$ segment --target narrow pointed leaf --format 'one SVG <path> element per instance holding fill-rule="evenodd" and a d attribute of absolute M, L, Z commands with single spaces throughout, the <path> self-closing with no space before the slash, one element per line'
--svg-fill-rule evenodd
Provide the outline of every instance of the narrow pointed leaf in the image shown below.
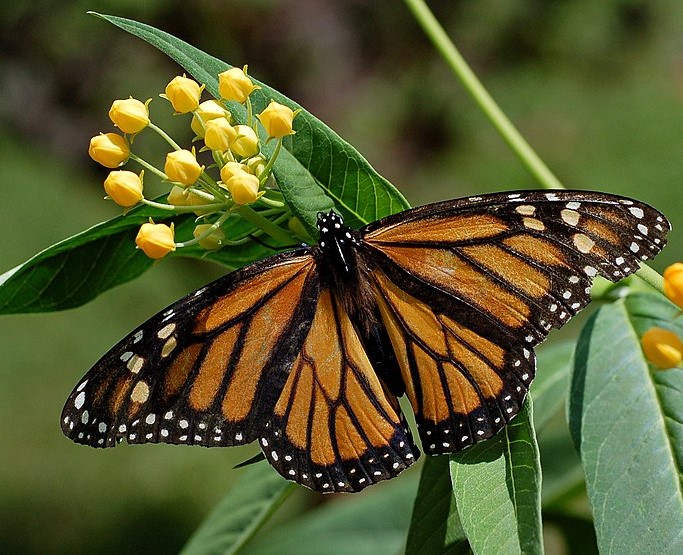
<path fill-rule="evenodd" d="M 253 465 L 240 471 L 239 482 L 229 490 L 227 494 L 195 532 L 181 552 L 182 555 L 226 555 L 239 552 L 247 543 L 296 486 L 292 483 L 284 480 L 268 465 L 264 463 Z"/>
<path fill-rule="evenodd" d="M 259 534 L 243 551 L 244 555 L 281 555 L 285 554 L 308 555 L 399 555 L 404 545 L 410 514 L 410 509 L 417 487 L 417 474 L 409 470 L 397 479 L 378 485 L 359 494 L 324 497 L 326 502 L 281 524 L 276 524 Z"/>
<path fill-rule="evenodd" d="M 601 307 L 584 328 L 576 351 L 569 410 L 570 429 L 584 468 L 600 552 L 620 554 L 665 553 L 683 554 L 683 369 L 652 370 L 644 359 L 638 337 L 651 326 L 668 328 L 683 336 L 683 325 L 674 306 L 662 297 L 650 294 L 633 294 L 623 300 Z"/>
<path fill-rule="evenodd" d="M 449 457 L 445 456 L 426 457 L 424 461 L 417 494 L 415 499 L 406 548 L 406 554 L 421 553 L 428 553 L 434 555 L 454 555 L 471 553 L 471 550 L 458 516 L 450 478 L 449 465 Z"/>
<path fill-rule="evenodd" d="M 530 389 L 530 393 L 534 403 L 534 427 L 538 433 L 545 425 L 563 406 L 567 397 L 567 392 L 569 384 L 570 366 L 575 345 L 574 342 L 564 341 L 558 343 L 542 345 L 537 351 L 537 372 Z"/>
<path fill-rule="evenodd" d="M 474 552 L 481 555 L 502 553 L 509 554 L 522 553 L 530 555 L 543 553 L 540 500 L 541 482 L 539 453 L 532 424 L 532 401 L 528 397 L 523 409 L 512 422 L 493 438 L 451 457 L 450 471 L 461 523 Z"/>

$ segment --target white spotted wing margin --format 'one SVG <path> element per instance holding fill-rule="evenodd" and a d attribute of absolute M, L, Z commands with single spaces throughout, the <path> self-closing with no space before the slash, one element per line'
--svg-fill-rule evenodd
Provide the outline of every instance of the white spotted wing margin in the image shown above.
<path fill-rule="evenodd" d="M 214 446 L 242 445 L 254 441 L 268 420 L 292 365 L 310 328 L 320 287 L 312 249 L 307 247 L 271 257 L 225 276 L 169 306 L 122 340 L 98 361 L 71 393 L 62 412 L 61 424 L 64 434 L 76 442 L 95 447 L 112 447 L 125 439 L 129 443 L 163 443 Z"/>

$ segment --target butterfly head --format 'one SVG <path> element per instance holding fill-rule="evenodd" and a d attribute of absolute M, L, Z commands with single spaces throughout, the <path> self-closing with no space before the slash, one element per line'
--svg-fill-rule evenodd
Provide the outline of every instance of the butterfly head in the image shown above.
<path fill-rule="evenodd" d="M 319 246 L 322 251 L 328 255 L 328 261 L 342 270 L 346 272 L 352 272 L 355 266 L 350 253 L 353 244 L 357 242 L 357 232 L 344 225 L 342 216 L 332 210 L 328 212 L 319 212 L 317 218 L 317 225 L 319 232 Z"/>

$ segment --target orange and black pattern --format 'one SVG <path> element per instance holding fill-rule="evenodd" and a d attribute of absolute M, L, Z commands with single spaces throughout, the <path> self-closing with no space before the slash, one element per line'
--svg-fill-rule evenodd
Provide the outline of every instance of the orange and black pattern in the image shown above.
<path fill-rule="evenodd" d="M 359 491 L 371 484 L 397 475 L 420 456 L 396 399 L 405 393 L 414 411 L 423 449 L 433 455 L 455 452 L 495 434 L 518 413 L 536 371 L 533 347 L 589 303 L 591 281 L 597 274 L 615 282 L 637 271 L 640 262 L 654 257 L 665 245 L 669 224 L 661 213 L 638 201 L 601 193 L 569 191 L 527 191 L 479 196 L 428 205 L 379 220 L 357 231 L 347 228 L 335 212 L 319 215 L 320 244 L 271 257 L 231 274 L 182 299 L 142 325 L 105 355 L 74 389 L 62 413 L 62 430 L 74 441 L 96 447 L 110 447 L 121 441 L 228 446 L 258 441 L 267 460 L 283 476 L 320 492 Z"/>

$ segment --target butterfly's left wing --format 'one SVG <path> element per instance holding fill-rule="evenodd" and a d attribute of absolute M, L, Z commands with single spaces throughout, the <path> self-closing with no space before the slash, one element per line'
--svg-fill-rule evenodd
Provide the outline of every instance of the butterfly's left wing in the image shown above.
<path fill-rule="evenodd" d="M 414 462 L 419 454 L 412 441 L 411 436 L 396 399 L 381 382 L 370 363 L 357 332 L 344 308 L 331 289 L 323 289 L 318 300 L 311 328 L 302 349 L 293 366 L 273 414 L 260 439 L 261 447 L 268 460 L 282 476 L 320 492 L 357 492 L 376 482 L 394 477 Z"/>
<path fill-rule="evenodd" d="M 319 289 L 316 262 L 309 248 L 273 256 L 227 275 L 172 305 L 146 322 L 109 351 L 85 376 L 70 395 L 62 412 L 62 431 L 74 441 L 95 447 L 112 447 L 124 439 L 131 443 L 157 442 L 211 446 L 240 445 L 254 441 L 267 422 L 312 321 Z"/>
<path fill-rule="evenodd" d="M 635 272 L 641 261 L 655 256 L 665 245 L 669 224 L 661 213 L 638 201 L 600 193 L 568 191 L 527 191 L 480 196 L 430 205 L 398 214 L 368 225 L 361 231 L 365 256 L 373 261 L 370 275 L 383 322 L 388 331 L 416 417 L 425 452 L 434 454 L 454 452 L 492 435 L 517 414 L 536 370 L 532 347 L 544 339 L 551 327 L 560 327 L 589 302 L 591 279 L 599 274 L 615 282 Z"/>

